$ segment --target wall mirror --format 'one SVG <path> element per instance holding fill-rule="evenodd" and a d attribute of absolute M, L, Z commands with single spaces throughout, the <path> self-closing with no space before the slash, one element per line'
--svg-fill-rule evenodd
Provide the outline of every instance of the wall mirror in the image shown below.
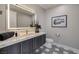
<path fill-rule="evenodd" d="M 31 9 L 24 7 L 21 5 L 15 4 L 11 4 L 9 5 L 8 6 L 8 11 L 9 9 L 8 14 L 9 12 L 8 16 L 9 15 L 8 19 L 9 17 L 8 22 L 8 29 L 21 28 L 31 27 L 30 26 L 30 25 L 34 25 L 36 21 L 35 22 L 36 16 L 35 12 Z"/>

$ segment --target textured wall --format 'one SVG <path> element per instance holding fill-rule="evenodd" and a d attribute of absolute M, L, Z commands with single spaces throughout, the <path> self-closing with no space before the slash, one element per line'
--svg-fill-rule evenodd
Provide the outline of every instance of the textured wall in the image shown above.
<path fill-rule="evenodd" d="M 55 42 L 58 43 L 73 47 L 74 48 L 78 48 L 79 50 L 79 5 L 61 5 L 57 7 L 49 10 L 47 10 L 46 15 L 47 15 L 46 18 L 46 27 L 47 33 L 47 37 L 54 39 Z M 51 27 L 51 17 L 58 16 L 60 15 L 67 15 L 68 19 L 67 17 L 67 28 L 55 28 Z M 60 37 L 58 38 L 57 39 L 57 35 L 59 35 L 60 33 Z"/>

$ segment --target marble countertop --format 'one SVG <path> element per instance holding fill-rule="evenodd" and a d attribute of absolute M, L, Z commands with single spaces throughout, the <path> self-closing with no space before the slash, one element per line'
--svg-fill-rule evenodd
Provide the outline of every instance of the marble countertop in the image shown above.
<path fill-rule="evenodd" d="M 34 37 L 40 36 L 41 35 L 46 33 L 43 32 L 39 32 L 41 33 L 37 33 L 24 36 L 13 37 L 3 41 L 0 41 L 0 48 L 2 48 L 15 44 L 23 41 L 28 40 Z"/>

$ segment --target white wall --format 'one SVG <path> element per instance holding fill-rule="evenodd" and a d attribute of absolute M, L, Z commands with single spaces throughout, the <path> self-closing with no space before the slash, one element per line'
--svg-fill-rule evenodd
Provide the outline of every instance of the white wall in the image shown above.
<path fill-rule="evenodd" d="M 52 38 L 53 38 L 55 42 L 69 46 L 71 46 L 71 47 L 79 49 L 79 5 L 61 5 L 57 7 L 46 11 L 46 16 L 47 14 L 46 19 L 46 27 L 47 33 L 47 37 Z M 59 15 L 67 15 L 67 28 L 55 28 L 51 27 L 51 17 L 57 16 L 61 16 Z M 61 37 L 58 39 L 56 35 L 56 34 L 60 34 Z"/>
<path fill-rule="evenodd" d="M 6 29 L 6 13 L 5 9 L 6 11 L 5 5 L 1 4 L 0 5 L 0 11 L 2 11 L 2 14 L 0 14 L 0 32 L 4 32 Z"/>

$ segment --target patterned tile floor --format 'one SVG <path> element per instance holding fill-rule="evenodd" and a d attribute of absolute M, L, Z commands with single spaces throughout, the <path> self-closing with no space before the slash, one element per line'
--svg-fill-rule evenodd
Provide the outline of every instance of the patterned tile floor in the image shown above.
<path fill-rule="evenodd" d="M 50 43 L 46 43 L 38 49 L 35 50 L 34 54 L 78 54 L 73 51 L 69 49 L 69 50 L 66 49 L 62 47 L 60 47 L 55 44 Z"/>

